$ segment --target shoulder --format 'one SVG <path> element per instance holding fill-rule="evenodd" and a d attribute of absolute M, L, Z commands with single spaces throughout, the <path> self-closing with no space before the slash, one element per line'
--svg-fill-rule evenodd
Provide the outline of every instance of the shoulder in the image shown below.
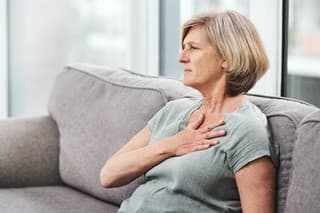
<path fill-rule="evenodd" d="M 245 105 L 241 106 L 242 107 L 230 116 L 231 124 L 232 131 L 234 135 L 240 137 L 244 136 L 247 138 L 256 137 L 260 138 L 264 138 L 268 137 L 268 124 L 266 116 L 264 115 L 258 107 L 253 104 L 249 102 L 248 101 Z"/>
<path fill-rule="evenodd" d="M 269 156 L 274 162 L 276 166 L 276 162 L 277 164 L 276 156 L 271 145 L 271 141 L 270 134 L 268 128 L 266 116 L 254 105 L 251 103 L 249 103 L 241 109 L 234 113 L 230 117 L 229 124 L 230 132 L 229 139 L 230 140 L 226 141 L 224 149 L 228 157 L 228 161 L 230 167 L 234 173 L 244 166 L 248 163 L 261 157 L 265 156 Z M 228 129 L 227 134 L 228 136 Z"/>

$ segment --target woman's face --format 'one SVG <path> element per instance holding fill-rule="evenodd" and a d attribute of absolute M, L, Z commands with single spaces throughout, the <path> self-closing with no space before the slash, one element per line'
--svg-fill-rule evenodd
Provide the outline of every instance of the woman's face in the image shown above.
<path fill-rule="evenodd" d="M 184 85 L 192 87 L 196 89 L 200 90 L 204 88 L 209 89 L 213 87 L 217 81 L 222 79 L 226 75 L 222 71 L 222 66 L 223 60 L 219 58 L 216 52 L 210 43 L 204 28 L 201 26 L 195 26 L 190 29 L 183 42 L 183 49 L 179 57 L 179 62 L 184 64 L 184 80 L 183 78 Z"/>

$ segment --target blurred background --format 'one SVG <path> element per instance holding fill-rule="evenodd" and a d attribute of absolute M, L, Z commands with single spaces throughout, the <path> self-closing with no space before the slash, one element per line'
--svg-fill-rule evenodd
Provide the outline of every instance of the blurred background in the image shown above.
<path fill-rule="evenodd" d="M 309 102 L 315 105 L 320 106 L 320 38 L 320 0 L 286 0 L 282 1 L 272 0 L 117 0 L 0 0 L 0 118 L 33 116 L 47 114 L 47 103 L 57 75 L 67 64 L 78 63 L 88 63 L 106 66 L 121 67 L 137 72 L 149 75 L 158 75 L 178 79 L 182 79 L 182 67 L 178 62 L 180 28 L 183 22 L 195 13 L 212 8 L 222 8 L 236 10 L 251 19 L 259 31 L 269 56 L 271 64 L 270 69 L 265 77 L 249 92 L 258 94 L 293 97 Z"/>

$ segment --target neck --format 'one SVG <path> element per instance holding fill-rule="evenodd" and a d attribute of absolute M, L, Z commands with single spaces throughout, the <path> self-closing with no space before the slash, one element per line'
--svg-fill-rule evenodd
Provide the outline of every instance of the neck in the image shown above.
<path fill-rule="evenodd" d="M 242 94 L 232 97 L 228 96 L 226 93 L 226 77 L 224 76 L 219 79 L 214 82 L 215 83 L 210 83 L 202 84 L 202 87 L 195 88 L 201 93 L 201 94 L 203 98 L 203 103 L 199 110 L 200 110 L 206 114 L 222 115 L 225 113 L 232 112 L 236 111 L 241 104 L 246 100 L 245 96 Z"/>
<path fill-rule="evenodd" d="M 202 92 L 203 98 L 203 103 L 199 110 L 203 111 L 206 114 L 222 114 L 231 112 L 236 111 L 241 104 L 246 100 L 245 96 L 242 94 L 239 95 L 234 97 L 229 97 L 224 94 L 219 93 L 217 94 L 203 94 Z"/>

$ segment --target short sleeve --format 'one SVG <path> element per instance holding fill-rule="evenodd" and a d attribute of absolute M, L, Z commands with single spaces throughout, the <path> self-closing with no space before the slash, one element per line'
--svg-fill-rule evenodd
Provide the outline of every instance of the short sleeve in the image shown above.
<path fill-rule="evenodd" d="M 248 125 L 240 129 L 233 135 L 232 140 L 229 147 L 227 151 L 228 161 L 230 168 L 234 174 L 240 169 L 249 163 L 257 159 L 265 156 L 269 156 L 273 160 L 272 151 L 270 145 L 271 143 L 267 128 L 260 125 Z"/>
<path fill-rule="evenodd" d="M 157 127 L 158 126 L 161 119 L 168 107 L 168 103 L 163 107 L 155 114 L 154 115 L 148 122 L 147 124 L 151 132 L 154 132 Z"/>

